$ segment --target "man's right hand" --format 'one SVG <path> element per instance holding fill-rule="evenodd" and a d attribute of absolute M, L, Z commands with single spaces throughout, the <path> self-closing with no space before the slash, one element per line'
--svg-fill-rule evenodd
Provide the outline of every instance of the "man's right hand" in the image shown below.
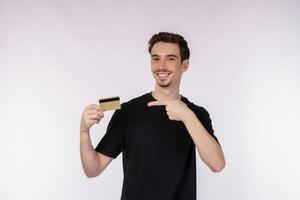
<path fill-rule="evenodd" d="M 104 109 L 99 105 L 93 104 L 86 107 L 85 108 L 82 114 L 81 122 L 80 127 L 80 132 L 89 133 L 91 126 L 95 124 L 96 123 L 98 124 L 104 116 Z"/>
<path fill-rule="evenodd" d="M 93 147 L 89 133 L 91 126 L 95 124 L 95 123 L 99 123 L 104 116 L 103 112 L 106 111 L 99 105 L 93 104 L 88 106 L 83 110 L 80 127 L 80 156 L 83 168 L 86 175 L 86 176 L 90 178 L 95 177 L 102 173 L 102 172 L 109 164 L 113 159 L 113 158 L 107 156 L 99 152 L 95 151 L 94 147 Z"/>

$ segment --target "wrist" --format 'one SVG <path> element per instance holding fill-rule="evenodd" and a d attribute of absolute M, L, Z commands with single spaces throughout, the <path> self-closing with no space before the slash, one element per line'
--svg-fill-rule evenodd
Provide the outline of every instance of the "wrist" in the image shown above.
<path fill-rule="evenodd" d="M 89 135 L 89 130 L 88 130 L 84 128 L 80 127 L 80 135 Z"/>
<path fill-rule="evenodd" d="M 183 118 L 182 122 L 185 124 L 192 120 L 192 119 L 196 117 L 195 113 L 190 109 L 188 109 L 185 113 L 184 117 Z"/>

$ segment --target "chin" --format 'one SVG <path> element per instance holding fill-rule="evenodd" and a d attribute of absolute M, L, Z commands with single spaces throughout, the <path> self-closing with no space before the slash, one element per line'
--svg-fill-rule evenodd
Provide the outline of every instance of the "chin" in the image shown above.
<path fill-rule="evenodd" d="M 172 84 L 172 80 L 168 79 L 170 80 L 165 80 L 166 82 L 160 80 L 159 78 L 155 77 L 154 77 L 156 84 L 157 85 L 163 88 L 167 88 L 168 87 Z"/>
<path fill-rule="evenodd" d="M 166 84 L 164 85 L 160 84 L 158 85 L 162 88 L 167 88 L 171 85 L 170 84 Z"/>
<path fill-rule="evenodd" d="M 157 83 L 158 87 L 159 86 L 163 88 L 166 88 L 170 86 L 171 84 L 171 82 L 167 83 L 163 83 L 165 84 Z"/>

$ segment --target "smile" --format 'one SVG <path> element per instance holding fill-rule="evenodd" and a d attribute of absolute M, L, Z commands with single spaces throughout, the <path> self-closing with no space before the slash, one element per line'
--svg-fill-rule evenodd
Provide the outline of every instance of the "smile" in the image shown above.
<path fill-rule="evenodd" d="M 172 73 L 168 72 L 158 72 L 160 73 L 156 73 L 158 77 L 166 77 L 170 74 Z"/>

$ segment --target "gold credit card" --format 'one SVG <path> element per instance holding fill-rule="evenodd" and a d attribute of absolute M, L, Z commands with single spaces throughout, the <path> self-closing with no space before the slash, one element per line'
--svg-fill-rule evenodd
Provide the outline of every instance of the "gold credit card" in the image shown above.
<path fill-rule="evenodd" d="M 99 103 L 102 108 L 106 111 L 109 110 L 114 110 L 119 109 L 121 108 L 120 101 L 120 97 L 118 96 L 114 96 L 116 97 L 112 97 L 99 99 Z"/>

